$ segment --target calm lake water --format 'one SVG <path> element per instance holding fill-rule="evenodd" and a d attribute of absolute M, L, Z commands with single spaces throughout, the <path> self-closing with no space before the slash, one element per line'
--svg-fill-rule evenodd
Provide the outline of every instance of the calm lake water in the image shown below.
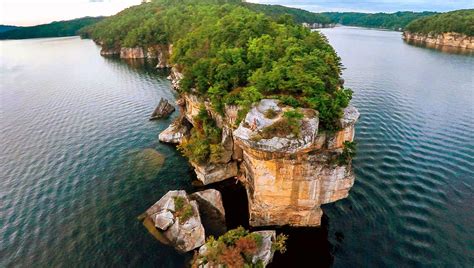
<path fill-rule="evenodd" d="M 177 114 L 165 121 L 149 122 L 148 117 L 161 97 L 175 98 L 165 74 L 156 72 L 151 65 L 131 64 L 101 57 L 98 48 L 92 41 L 75 38 L 58 38 L 0 42 L 0 135 L 0 267 L 21 266 L 175 267 L 182 266 L 186 258 L 159 244 L 136 218 L 170 189 L 192 190 L 189 166 L 173 147 L 157 142 L 157 134 L 166 127 Z M 324 228 L 289 231 L 299 233 L 289 240 L 289 251 L 286 259 L 300 264 L 311 261 L 310 267 L 427 266 L 470 267 L 474 266 L 474 83 L 474 57 L 442 53 L 437 51 L 410 46 L 401 42 L 400 33 L 352 28 L 323 29 L 341 57 L 346 69 L 343 74 L 347 86 L 354 90 L 354 103 L 363 114 L 357 127 L 358 155 L 354 162 L 357 179 L 348 199 L 324 206 L 326 216 Z M 330 256 L 323 260 L 315 256 Z"/>

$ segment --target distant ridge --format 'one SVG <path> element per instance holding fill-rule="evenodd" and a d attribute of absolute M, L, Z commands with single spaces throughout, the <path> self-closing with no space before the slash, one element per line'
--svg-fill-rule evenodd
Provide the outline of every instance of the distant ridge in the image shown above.
<path fill-rule="evenodd" d="M 0 33 L 10 31 L 18 28 L 22 28 L 21 27 L 10 25 L 0 25 Z"/>
<path fill-rule="evenodd" d="M 85 17 L 71 20 L 59 21 L 52 22 L 48 24 L 36 25 L 38 26 L 21 27 L 2 25 L 0 27 L 0 39 L 26 39 L 30 38 L 53 37 L 72 36 L 77 35 L 78 30 L 84 27 L 89 25 L 94 24 L 103 19 L 105 17 Z"/>

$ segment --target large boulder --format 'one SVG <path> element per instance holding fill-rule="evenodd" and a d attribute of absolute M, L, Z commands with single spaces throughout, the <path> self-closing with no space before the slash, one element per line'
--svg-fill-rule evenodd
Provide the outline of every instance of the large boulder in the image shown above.
<path fill-rule="evenodd" d="M 150 118 L 150 120 L 154 120 L 168 117 L 171 113 L 175 111 L 175 107 L 168 102 L 168 100 L 161 98 L 159 103 L 158 105 L 152 114 Z"/>
<path fill-rule="evenodd" d="M 222 200 L 222 197 L 220 192 L 214 189 L 209 189 L 194 193 L 189 196 L 190 199 L 195 201 L 198 203 L 200 215 L 202 220 L 202 223 L 206 231 L 206 235 L 219 236 L 226 232 L 226 225 L 225 212 Z"/>
<path fill-rule="evenodd" d="M 155 226 L 164 236 L 171 246 L 175 247 L 178 251 L 187 252 L 199 247 L 203 245 L 205 241 L 205 231 L 201 221 L 199 210 L 197 202 L 189 199 L 185 191 L 170 191 L 146 211 L 146 215 L 151 219 Z"/>

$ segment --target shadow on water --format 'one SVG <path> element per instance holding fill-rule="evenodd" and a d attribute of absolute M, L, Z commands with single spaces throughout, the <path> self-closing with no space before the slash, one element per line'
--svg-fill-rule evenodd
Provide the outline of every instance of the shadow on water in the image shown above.
<path fill-rule="evenodd" d="M 273 260 L 268 267 L 304 267 L 310 265 L 313 267 L 330 267 L 333 262 L 333 257 L 331 254 L 331 246 L 328 239 L 328 225 L 329 220 L 327 216 L 323 215 L 321 226 L 316 228 L 296 228 L 287 226 L 281 227 L 274 226 L 253 228 L 249 226 L 249 216 L 247 195 L 245 188 L 240 182 L 233 179 L 229 179 L 224 181 L 206 186 L 195 186 L 196 191 L 212 188 L 221 192 L 226 213 L 226 223 L 229 230 L 237 227 L 242 226 L 252 231 L 273 229 L 277 231 L 277 234 L 284 234 L 288 235 L 287 246 L 287 251 L 283 254 L 276 253 Z"/>

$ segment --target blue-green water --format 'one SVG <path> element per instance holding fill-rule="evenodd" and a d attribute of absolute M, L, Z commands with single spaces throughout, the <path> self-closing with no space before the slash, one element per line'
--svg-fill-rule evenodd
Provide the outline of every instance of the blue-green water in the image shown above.
<path fill-rule="evenodd" d="M 103 58 L 92 41 L 75 38 L 0 41 L 0 131 L 1 135 L 0 178 L 0 266 L 21 266 L 174 267 L 183 265 L 184 257 L 154 240 L 136 218 L 167 191 L 173 189 L 191 189 L 189 168 L 185 160 L 172 147 L 158 143 L 157 136 L 172 119 L 150 123 L 148 117 L 161 97 L 172 99 L 173 95 L 165 76 L 148 67 Z M 344 76 L 347 86 L 354 90 L 354 103 L 363 114 L 357 127 L 358 155 L 354 162 L 357 179 L 348 199 L 324 206 L 327 219 L 328 241 L 313 241 L 321 238 L 319 229 L 305 229 L 297 240 L 289 241 L 289 259 L 309 267 L 325 266 L 330 263 L 314 258 L 325 249 L 336 267 L 366 267 L 375 266 L 408 267 L 413 266 L 470 267 L 474 266 L 474 87 L 473 82 L 474 56 L 448 54 L 403 44 L 399 33 L 346 28 L 323 30 L 340 55 L 345 66 Z M 154 157 L 157 151 L 165 156 L 164 166 L 158 168 Z"/>
<path fill-rule="evenodd" d="M 142 67 L 134 68 L 122 62 L 103 58 L 92 41 L 75 38 L 1 41 L 1 122 L 0 195 L 0 267 L 13 265 L 50 267 L 71 265 L 76 266 L 171 266 L 182 263 L 182 257 L 156 242 L 136 218 L 170 189 L 190 188 L 189 171 L 186 161 L 172 147 L 160 144 L 156 137 L 173 119 L 151 123 L 148 118 L 161 97 L 173 99 L 173 94 L 165 77 Z M 166 156 L 163 167 L 157 172 L 146 168 L 150 161 L 144 161 L 142 151 L 151 148 Z"/>

